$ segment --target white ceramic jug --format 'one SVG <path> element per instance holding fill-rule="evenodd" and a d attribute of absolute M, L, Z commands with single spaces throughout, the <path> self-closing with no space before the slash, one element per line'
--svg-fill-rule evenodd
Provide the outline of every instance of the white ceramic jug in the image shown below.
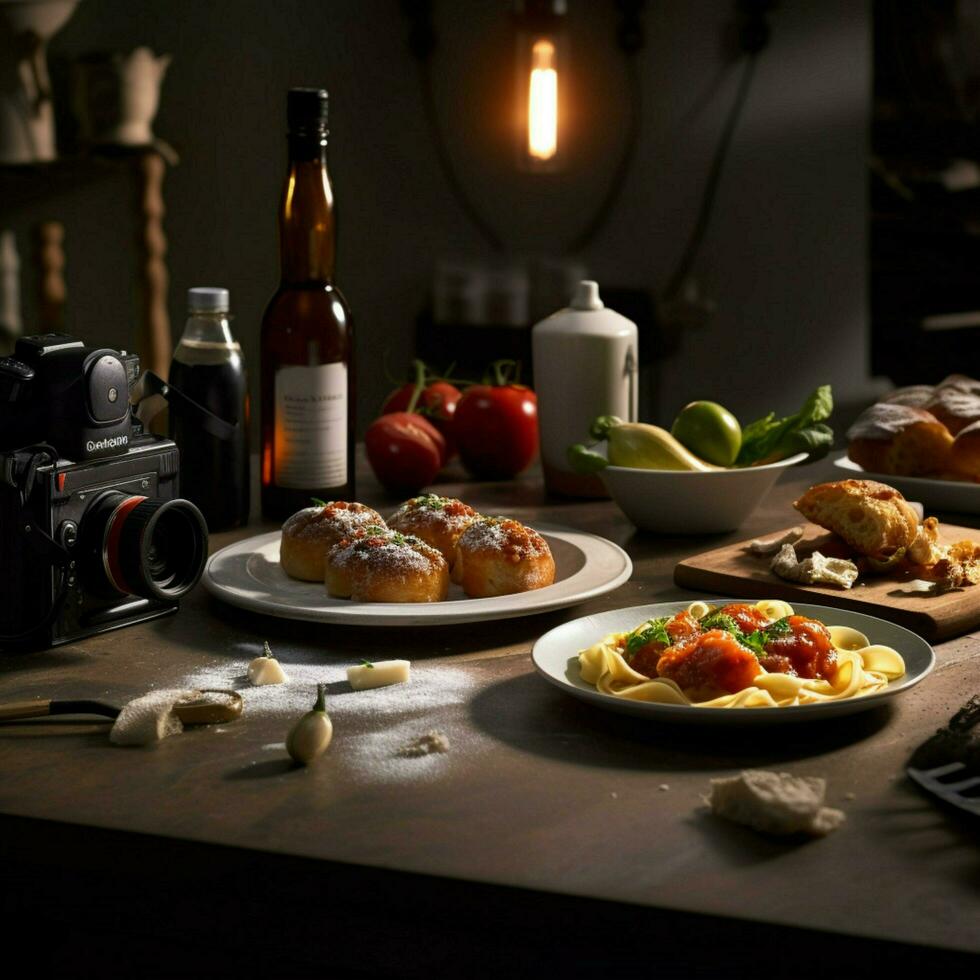
<path fill-rule="evenodd" d="M 638 346 L 636 325 L 625 317 L 604 307 L 596 281 L 582 280 L 578 286 L 570 306 L 544 319 L 533 328 L 532 345 L 535 385 L 538 401 L 542 464 L 548 491 L 575 496 L 608 496 L 600 478 L 573 473 L 567 461 L 567 448 L 574 443 L 587 442 L 589 427 L 597 416 L 605 414 L 617 415 L 625 421 L 636 421 L 638 409 Z"/>

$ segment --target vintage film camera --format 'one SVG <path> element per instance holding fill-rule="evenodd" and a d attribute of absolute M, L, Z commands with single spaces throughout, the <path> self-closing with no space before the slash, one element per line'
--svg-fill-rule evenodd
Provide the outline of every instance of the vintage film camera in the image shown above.
<path fill-rule="evenodd" d="M 90 348 L 69 335 L 49 334 L 19 338 L 12 358 L 0 359 L 0 564 L 5 578 L 0 587 L 0 646 L 52 646 L 174 612 L 180 598 L 200 580 L 207 554 L 207 525 L 195 505 L 178 497 L 178 449 L 171 440 L 145 433 L 130 406 L 130 389 L 139 376 L 139 358 L 109 349 Z"/>

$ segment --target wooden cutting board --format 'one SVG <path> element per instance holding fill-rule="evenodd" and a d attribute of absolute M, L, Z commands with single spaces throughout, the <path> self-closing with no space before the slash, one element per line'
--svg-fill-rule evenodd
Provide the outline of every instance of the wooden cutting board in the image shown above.
<path fill-rule="evenodd" d="M 715 595 L 754 599 L 771 598 L 828 605 L 874 615 L 909 628 L 931 642 L 946 640 L 980 627 L 980 585 L 940 594 L 913 591 L 909 585 L 912 577 L 863 575 L 850 590 L 829 586 L 795 584 L 778 578 L 769 571 L 770 557 L 753 555 L 748 549 L 749 540 L 687 558 L 675 567 L 674 579 L 677 586 L 709 592 Z M 796 544 L 797 553 L 802 559 L 816 549 L 827 555 L 846 556 L 844 543 L 818 526 L 809 524 L 801 541 Z M 947 542 L 970 539 L 980 542 L 980 530 L 945 524 L 940 527 L 940 537 Z M 781 536 L 788 528 L 763 536 L 767 539 Z"/>

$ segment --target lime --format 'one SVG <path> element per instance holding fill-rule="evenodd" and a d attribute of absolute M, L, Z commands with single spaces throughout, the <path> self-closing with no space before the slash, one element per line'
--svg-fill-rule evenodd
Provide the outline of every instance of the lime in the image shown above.
<path fill-rule="evenodd" d="M 719 404 L 708 401 L 696 401 L 689 404 L 679 413 L 672 426 L 671 433 L 679 442 L 694 454 L 711 463 L 721 466 L 729 466 L 733 464 L 739 452 L 742 437 L 740 424 L 733 414 Z"/>

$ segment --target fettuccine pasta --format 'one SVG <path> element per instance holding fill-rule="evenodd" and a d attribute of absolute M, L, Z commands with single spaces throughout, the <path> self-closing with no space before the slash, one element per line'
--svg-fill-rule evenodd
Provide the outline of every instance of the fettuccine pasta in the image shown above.
<path fill-rule="evenodd" d="M 797 676 L 792 673 L 767 670 L 755 660 L 750 660 L 747 686 L 701 700 L 699 692 L 685 691 L 675 680 L 665 676 L 650 677 L 632 668 L 625 653 L 628 640 L 654 620 L 630 632 L 610 634 L 578 655 L 582 680 L 608 695 L 638 701 L 717 708 L 785 707 L 867 696 L 885 688 L 889 682 L 905 675 L 905 665 L 901 655 L 891 647 L 872 643 L 859 630 L 842 626 L 826 626 L 833 652 L 827 652 L 828 663 L 836 662 L 836 670 L 829 668 L 823 672 L 829 676 Z M 763 600 L 753 606 L 739 606 L 740 609 L 755 610 L 771 627 L 801 620 L 789 604 L 781 600 Z M 685 612 L 695 620 L 710 624 L 714 608 L 700 600 L 689 605 Z M 747 650 L 738 646 L 742 659 L 749 659 Z M 778 647 L 778 640 L 762 654 L 769 658 L 772 647 Z M 807 623 L 822 625 L 808 617 Z M 756 643 L 761 644 L 766 639 L 763 635 Z M 783 626 L 784 636 L 790 626 Z"/>

